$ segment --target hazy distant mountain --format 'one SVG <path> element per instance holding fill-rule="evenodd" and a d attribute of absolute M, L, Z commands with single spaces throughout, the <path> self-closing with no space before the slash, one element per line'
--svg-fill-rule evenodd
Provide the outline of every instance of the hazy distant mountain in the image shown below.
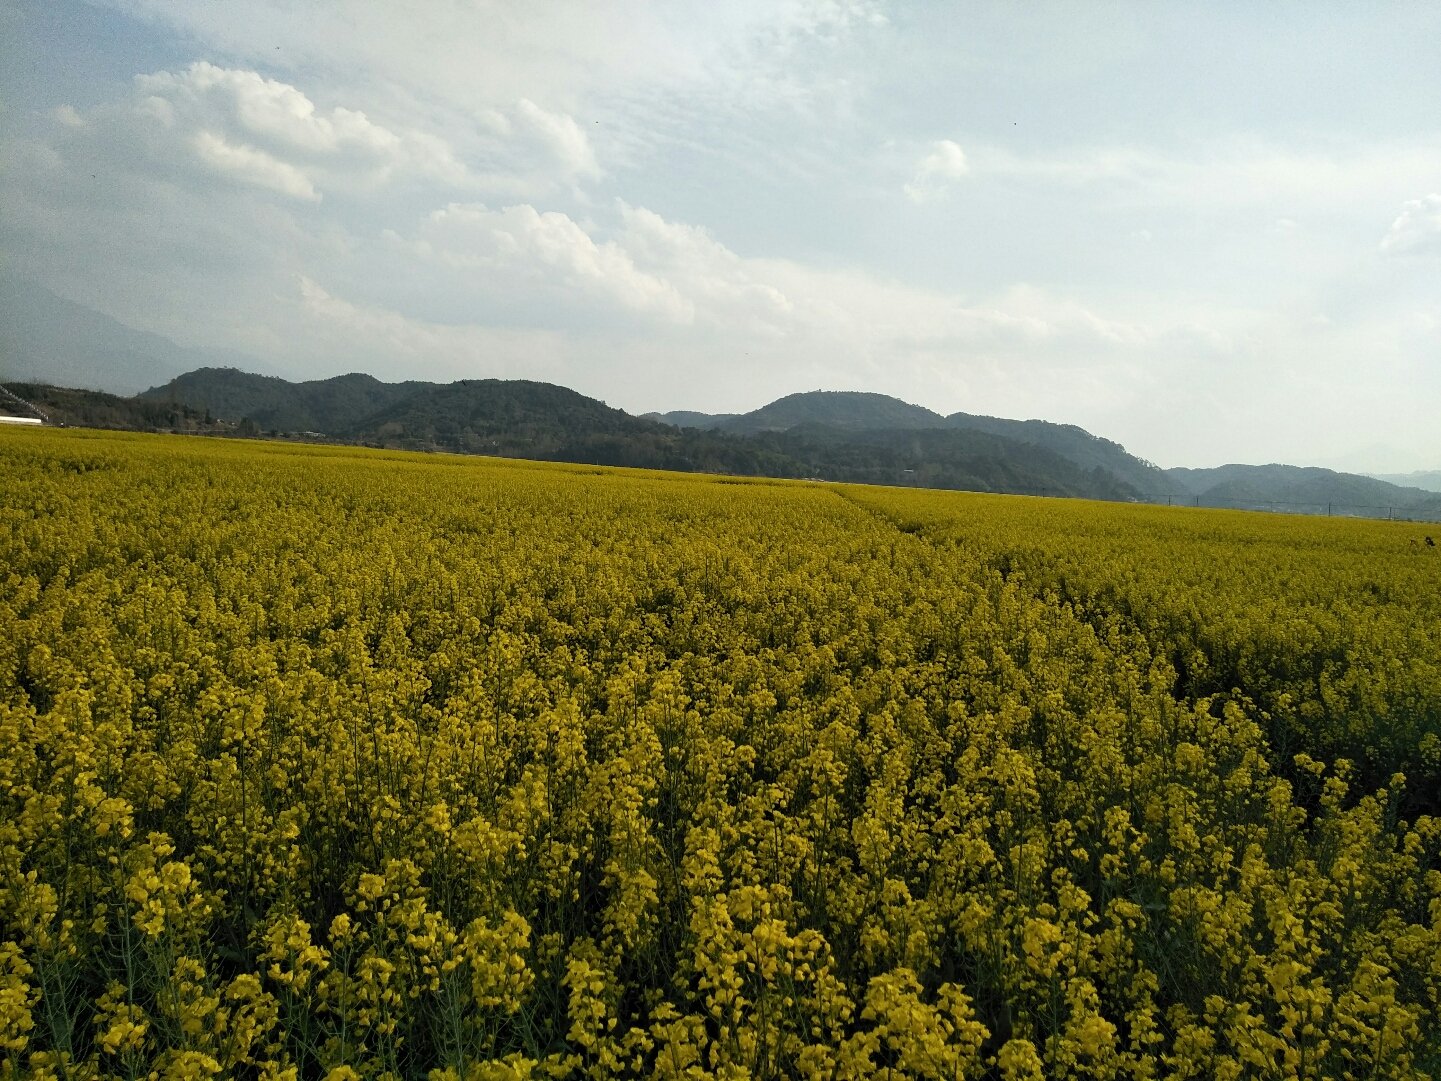
<path fill-rule="evenodd" d="M 903 429 L 936 428 L 945 426 L 945 418 L 930 410 L 883 394 L 840 391 L 814 391 L 788 395 L 756 410 L 730 419 L 719 426 L 722 430 L 741 433 L 788 430 L 806 424 L 818 424 L 847 429 Z"/>
<path fill-rule="evenodd" d="M 1263 508 L 1272 503 L 1291 504 L 1289 508 L 1323 512 L 1328 506 L 1340 513 L 1355 513 L 1364 507 L 1383 512 L 1389 508 L 1403 509 L 1441 506 L 1436 494 L 1417 487 L 1402 487 L 1370 477 L 1336 472 L 1328 469 L 1275 464 L 1260 466 L 1233 464 L 1214 468 L 1196 469 L 1177 468 L 1165 471 L 1179 490 L 1201 505 Z"/>
<path fill-rule="evenodd" d="M 679 410 L 663 413 L 654 412 L 643 414 L 644 418 L 677 427 L 711 430 L 723 427 L 726 423 L 735 419 L 739 414 L 710 414 L 694 411 Z"/>
<path fill-rule="evenodd" d="M 189 370 L 202 366 L 241 365 L 254 369 L 264 366 L 245 355 L 216 350 L 186 348 L 162 336 L 136 330 L 81 304 L 77 304 L 11 272 L 0 272 L 0 379 L 101 390 L 120 395 L 131 395 Z"/>
<path fill-rule="evenodd" d="M 1441 470 L 1419 471 L 1402 474 L 1390 474 L 1370 473 L 1364 475 L 1402 487 L 1417 488 L 1436 493 L 1441 493 Z"/>

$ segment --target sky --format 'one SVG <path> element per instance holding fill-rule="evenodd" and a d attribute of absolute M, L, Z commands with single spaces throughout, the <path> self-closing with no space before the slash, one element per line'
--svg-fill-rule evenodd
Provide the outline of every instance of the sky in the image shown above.
<path fill-rule="evenodd" d="M 629 411 L 746 412 L 787 393 L 817 389 L 878 391 L 936 410 L 1077 423 L 1162 466 L 1281 462 L 1392 472 L 1441 467 L 1441 5 L 1413 3 L 885 3 L 878 0 L 607 0 L 105 0 L 7 0 L 0 4 L 0 258 L 9 271 L 129 325 L 188 345 L 233 349 L 292 379 L 363 371 L 383 379 L 529 378 L 561 384 Z"/>

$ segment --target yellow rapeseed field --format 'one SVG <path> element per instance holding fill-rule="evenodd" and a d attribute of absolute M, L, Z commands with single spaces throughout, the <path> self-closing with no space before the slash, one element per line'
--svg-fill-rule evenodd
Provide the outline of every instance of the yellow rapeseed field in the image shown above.
<path fill-rule="evenodd" d="M 1441 561 L 1409 525 L 717 478 L 324 448 L 45 430 L 0 432 L 0 1076 L 11 1078 L 729 1078 L 1441 1078 Z"/>

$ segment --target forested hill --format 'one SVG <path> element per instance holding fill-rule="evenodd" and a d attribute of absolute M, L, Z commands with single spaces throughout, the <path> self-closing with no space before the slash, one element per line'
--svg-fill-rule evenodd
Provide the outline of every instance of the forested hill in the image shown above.
<path fill-rule="evenodd" d="M 362 374 L 298 383 L 226 369 L 202 369 L 145 392 L 140 398 L 207 411 L 248 431 L 415 449 L 429 449 L 671 469 L 1125 500 L 1148 494 L 1090 459 L 1081 463 L 1034 440 L 1018 440 L 1003 434 L 954 429 L 939 414 L 882 395 L 840 392 L 793 395 L 739 418 L 684 413 L 702 424 L 685 428 L 629 414 L 560 386 L 520 380 L 465 380 L 448 384 L 417 382 L 386 384 Z"/>
<path fill-rule="evenodd" d="M 466 380 L 445 384 L 416 381 L 388 384 L 361 373 L 298 383 L 226 369 L 201 369 L 141 394 L 143 400 L 172 402 L 213 412 L 216 416 L 246 424 L 261 433 L 321 436 L 344 442 L 359 442 L 418 449 L 438 449 L 550 457 L 573 442 L 605 437 L 641 441 L 672 436 L 673 429 L 629 414 L 560 386 L 524 380 Z"/>
<path fill-rule="evenodd" d="M 0 412 L 27 414 L 17 406 L 16 399 L 34 408 L 48 423 L 69 426 L 135 431 L 156 431 L 210 434 L 226 434 L 235 431 L 235 425 L 220 421 L 205 411 L 172 401 L 125 397 L 99 391 L 23 382 L 6 382 L 3 386 L 13 397 L 0 395 Z"/>
<path fill-rule="evenodd" d="M 788 395 L 751 412 L 725 420 L 718 425 L 721 430 L 745 433 L 768 431 L 786 431 L 805 425 L 821 425 L 844 429 L 916 429 L 945 427 L 945 418 L 930 410 L 882 394 L 838 391 L 815 391 Z"/>
<path fill-rule="evenodd" d="M 177 377 L 165 385 L 146 390 L 138 397 L 154 401 L 168 401 L 203 409 L 235 421 L 247 419 L 262 431 L 339 434 L 351 431 L 358 421 L 435 384 L 412 382 L 388 384 L 367 375 L 354 373 L 323 380 L 299 382 L 248 373 L 232 368 L 201 368 Z"/>
<path fill-rule="evenodd" d="M 956 413 L 945 418 L 950 427 L 989 433 L 1045 448 L 1084 469 L 1101 469 L 1150 498 L 1172 494 L 1174 484 L 1162 469 L 1131 454 L 1120 444 L 1093 434 L 1077 426 L 1033 419 L 1021 421 L 995 417 Z"/>

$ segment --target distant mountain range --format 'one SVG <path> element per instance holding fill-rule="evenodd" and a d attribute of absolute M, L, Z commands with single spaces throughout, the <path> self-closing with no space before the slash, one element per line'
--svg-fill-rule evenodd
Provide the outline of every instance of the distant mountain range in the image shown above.
<path fill-rule="evenodd" d="M 1272 503 L 1302 505 L 1332 504 L 1348 508 L 1441 508 L 1441 496 L 1418 487 L 1404 487 L 1366 476 L 1342 473 L 1316 467 L 1228 465 L 1209 469 L 1170 469 L 1166 475 L 1205 505 L 1231 505 L 1262 506 Z"/>
<path fill-rule="evenodd" d="M 1411 487 L 1423 489 L 1430 492 L 1441 493 L 1441 469 L 1430 471 L 1419 471 L 1403 474 L 1389 474 L 1369 473 L 1364 475 L 1380 480 L 1403 487 Z"/>
<path fill-rule="evenodd" d="M 521 380 L 466 380 L 445 384 L 416 381 L 388 384 L 361 373 L 300 383 L 228 368 L 205 367 L 185 373 L 131 398 L 36 384 L 8 383 L 10 391 L 61 421 L 92 426 L 270 436 L 407 449 L 434 450 L 653 468 L 1118 500 L 1441 519 L 1441 493 L 1332 470 L 1276 465 L 1163 470 L 1076 426 L 957 413 L 947 416 L 880 394 L 820 391 L 790 395 L 743 415 L 714 415 L 686 412 L 635 417 L 563 387 Z"/>
<path fill-rule="evenodd" d="M 169 403 L 208 412 L 252 431 L 401 448 L 431 449 L 684 470 L 1078 496 L 1113 499 L 1137 498 L 1137 492 L 1107 472 L 1080 467 L 1047 447 L 974 431 L 872 426 L 876 420 L 911 420 L 925 411 L 879 395 L 824 394 L 792 396 L 746 417 L 720 418 L 726 424 L 682 427 L 624 413 L 562 387 L 525 381 L 467 380 L 446 384 L 416 382 L 386 384 L 360 374 L 300 383 L 229 370 L 202 369 L 145 392 L 137 401 Z"/>

